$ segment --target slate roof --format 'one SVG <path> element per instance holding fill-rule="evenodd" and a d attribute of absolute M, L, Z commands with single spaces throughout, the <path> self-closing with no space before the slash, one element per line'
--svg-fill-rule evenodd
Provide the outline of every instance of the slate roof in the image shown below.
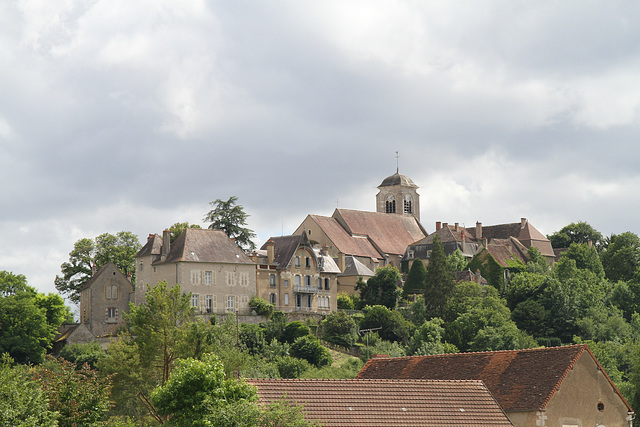
<path fill-rule="evenodd" d="M 299 235 L 294 235 L 274 237 L 270 237 L 267 242 L 273 241 L 274 245 L 274 264 L 275 264 L 281 267 L 286 267 L 290 262 L 295 252 L 300 244 L 303 243 L 303 234 Z M 265 243 L 260 249 L 266 249 L 269 243 Z"/>
<path fill-rule="evenodd" d="M 109 262 L 101 267 L 93 274 L 91 278 L 80 290 L 83 290 L 91 287 L 100 277 L 104 273 L 109 270 L 113 270 L 114 274 L 118 275 L 119 279 L 124 280 L 130 283 L 129 280 L 119 269 L 113 262 Z"/>
<path fill-rule="evenodd" d="M 384 179 L 382 183 L 377 188 L 383 187 L 400 185 L 415 188 L 419 187 L 409 178 L 404 175 L 396 173 Z"/>
<path fill-rule="evenodd" d="M 223 232 L 219 230 L 187 228 L 171 245 L 170 251 L 165 261 L 156 260 L 153 264 L 180 262 L 197 262 L 220 263 L 245 264 L 254 264 L 236 243 Z M 141 250 L 137 256 L 140 256 Z"/>
<path fill-rule="evenodd" d="M 400 215 L 344 209 L 335 209 L 333 216 L 347 232 L 348 234 L 356 236 L 367 236 L 377 248 L 386 254 L 391 254 L 402 255 L 410 244 L 424 238 L 427 234 L 419 223 L 416 218 L 410 215 Z M 350 252 L 342 252 L 348 254 L 357 255 Z"/>
<path fill-rule="evenodd" d="M 543 410 L 577 360 L 583 354 L 593 358 L 598 363 L 586 344 L 569 346 L 520 350 L 449 354 L 392 358 L 380 358 L 370 359 L 364 366 L 356 378 L 437 379 L 478 379 L 484 382 L 502 408 L 507 412 L 520 411 Z M 630 411 L 632 410 L 610 379 L 606 377 L 615 391 L 625 403 Z"/>
<path fill-rule="evenodd" d="M 260 400 L 264 403 L 277 401 L 284 396 L 304 406 L 305 415 L 308 420 L 315 420 L 328 427 L 337 426 L 347 427 L 374 426 L 506 426 L 512 425 L 489 391 L 481 381 L 384 380 L 281 379 L 248 379 L 247 382 L 257 387 Z"/>
<path fill-rule="evenodd" d="M 524 220 L 524 227 L 522 222 L 488 226 L 482 226 L 482 238 L 493 239 L 508 239 L 511 237 L 515 237 L 527 247 L 533 246 L 537 248 L 544 257 L 553 257 L 554 255 L 550 241 L 526 220 Z M 476 229 L 473 227 L 466 229 L 476 239 Z"/>
<path fill-rule="evenodd" d="M 150 234 L 148 238 L 147 242 L 140 250 L 136 255 L 136 257 L 139 257 L 151 255 L 160 255 L 162 246 L 162 237 L 157 234 Z"/>

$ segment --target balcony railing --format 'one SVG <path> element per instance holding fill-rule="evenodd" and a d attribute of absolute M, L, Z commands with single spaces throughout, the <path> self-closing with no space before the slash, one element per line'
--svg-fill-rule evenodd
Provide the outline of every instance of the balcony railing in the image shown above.
<path fill-rule="evenodd" d="M 318 291 L 318 287 L 316 286 L 296 285 L 295 284 L 293 288 L 294 292 L 303 293 L 317 293 Z"/>

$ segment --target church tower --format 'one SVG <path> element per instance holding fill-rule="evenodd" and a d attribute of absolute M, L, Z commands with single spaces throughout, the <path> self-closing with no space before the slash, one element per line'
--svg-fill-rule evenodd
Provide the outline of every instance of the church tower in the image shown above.
<path fill-rule="evenodd" d="M 420 212 L 419 195 L 417 192 L 418 186 L 409 178 L 397 172 L 396 173 L 384 179 L 382 183 L 378 186 L 379 192 L 376 196 L 376 211 L 383 213 L 412 215 L 420 222 Z"/>

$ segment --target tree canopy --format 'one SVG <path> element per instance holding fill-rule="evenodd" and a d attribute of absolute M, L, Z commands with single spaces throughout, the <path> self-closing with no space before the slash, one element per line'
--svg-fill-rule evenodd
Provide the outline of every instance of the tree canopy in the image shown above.
<path fill-rule="evenodd" d="M 204 216 L 204 221 L 210 223 L 208 229 L 215 229 L 223 231 L 228 236 L 234 239 L 243 250 L 252 250 L 256 247 L 252 239 L 257 236 L 252 230 L 246 227 L 246 220 L 249 215 L 245 213 L 243 207 L 237 204 L 237 196 L 231 196 L 228 200 L 224 201 L 219 198 L 209 204 L 214 208 Z"/>
<path fill-rule="evenodd" d="M 402 279 L 400 272 L 395 266 L 387 265 L 376 270 L 375 275 L 369 278 L 366 282 L 359 280 L 356 286 L 356 290 L 360 292 L 360 297 L 363 305 L 382 305 L 388 308 L 392 309 L 396 307 L 398 299 L 401 293 L 399 286 Z"/>
<path fill-rule="evenodd" d="M 191 224 L 187 222 L 180 223 L 175 223 L 169 228 L 170 234 L 170 242 L 173 243 L 186 229 L 190 228 L 197 229 L 201 229 L 201 226 L 196 224 Z"/>
<path fill-rule="evenodd" d="M 75 303 L 79 303 L 81 290 L 93 275 L 94 271 L 112 261 L 124 275 L 130 275 L 135 283 L 135 255 L 141 247 L 137 236 L 127 231 L 121 231 L 114 235 L 107 233 L 101 234 L 94 239 L 84 238 L 77 241 L 69 255 L 69 260 L 61 265 L 62 276 L 56 276 L 54 283 L 57 290 Z"/>
<path fill-rule="evenodd" d="M 433 240 L 433 245 L 426 270 L 425 285 L 425 303 L 429 314 L 433 317 L 443 317 L 448 299 L 452 292 L 455 284 L 453 272 L 452 272 L 438 235 Z"/>
<path fill-rule="evenodd" d="M 592 242 L 592 244 L 598 248 L 603 244 L 603 237 L 601 233 L 596 230 L 586 222 L 581 221 L 569 224 L 553 234 L 547 236 L 551 243 L 553 248 L 568 248 L 573 243 L 579 243 L 577 244 Z"/>

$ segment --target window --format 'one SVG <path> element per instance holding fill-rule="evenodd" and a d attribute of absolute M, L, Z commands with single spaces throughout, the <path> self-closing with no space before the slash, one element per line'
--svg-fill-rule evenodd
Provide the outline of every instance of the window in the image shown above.
<path fill-rule="evenodd" d="M 385 212 L 388 213 L 396 213 L 396 202 L 393 196 L 391 194 L 390 197 L 389 195 L 385 204 Z"/>
<path fill-rule="evenodd" d="M 296 308 L 301 308 L 302 306 L 302 295 L 298 294 L 296 294 Z"/>
<path fill-rule="evenodd" d="M 143 270 L 143 264 L 144 266 L 143 262 L 140 262 L 139 267 L 139 271 L 142 272 Z"/>
<path fill-rule="evenodd" d="M 276 287 L 276 278 L 275 274 L 270 274 L 270 286 L 272 287 Z"/>
<path fill-rule="evenodd" d="M 285 288 L 289 287 L 289 280 L 287 279 L 288 280 L 284 280 L 284 286 Z"/>
<path fill-rule="evenodd" d="M 305 299 L 306 299 L 306 306 L 304 307 L 310 308 L 311 306 L 311 299 L 312 299 L 311 295 L 307 295 Z"/>
<path fill-rule="evenodd" d="M 306 268 L 310 268 L 311 267 L 310 258 L 308 257 L 306 257 L 305 262 L 305 266 Z"/>
<path fill-rule="evenodd" d="M 236 276 L 234 272 L 226 272 L 226 282 L 228 286 L 235 286 L 236 284 Z"/>
<path fill-rule="evenodd" d="M 307 287 L 311 287 L 311 276 L 307 275 L 305 277 L 305 286 Z"/>
<path fill-rule="evenodd" d="M 234 311 L 235 309 L 235 296 L 227 296 L 227 308 L 226 306 L 227 311 Z"/>
<path fill-rule="evenodd" d="M 323 286 L 322 285 L 322 278 L 318 278 L 317 281 L 317 285 L 319 290 L 322 290 Z"/>
<path fill-rule="evenodd" d="M 412 213 L 412 203 L 410 198 L 411 197 L 407 195 L 405 198 L 404 203 L 404 213 L 408 213 L 408 214 Z"/>
<path fill-rule="evenodd" d="M 295 286 L 298 287 L 301 285 L 301 277 L 300 275 L 296 275 L 295 278 Z"/>
<path fill-rule="evenodd" d="M 117 312 L 118 312 L 117 308 L 113 307 L 108 307 L 106 310 L 107 322 L 112 323 L 117 322 Z"/>
<path fill-rule="evenodd" d="M 329 290 L 330 288 L 330 280 L 329 278 L 325 278 L 324 280 L 325 284 L 325 290 Z"/>
<path fill-rule="evenodd" d="M 192 285 L 200 285 L 201 283 L 201 270 L 191 270 L 190 275 L 190 281 Z"/>
<path fill-rule="evenodd" d="M 247 272 L 241 272 L 240 275 L 240 286 L 244 287 L 248 287 L 249 285 L 249 273 Z"/>
<path fill-rule="evenodd" d="M 192 294 L 191 301 L 191 306 L 197 308 L 199 307 L 199 295 L 197 294 Z"/>
<path fill-rule="evenodd" d="M 157 267 L 154 266 L 153 269 L 153 273 L 156 273 L 157 271 Z"/>
<path fill-rule="evenodd" d="M 276 305 L 276 300 L 277 298 L 275 293 L 271 293 L 270 296 L 270 302 L 271 304 Z"/>
<path fill-rule="evenodd" d="M 286 306 L 289 305 L 289 295 L 290 294 L 286 293 L 284 295 L 284 303 Z"/>
<path fill-rule="evenodd" d="M 118 287 L 114 285 L 109 285 L 105 286 L 105 295 L 106 299 L 117 299 L 118 297 Z"/>
<path fill-rule="evenodd" d="M 212 280 L 213 274 L 212 276 L 212 271 L 205 271 L 205 285 L 212 285 L 213 281 Z"/>
<path fill-rule="evenodd" d="M 295 258 L 295 267 L 299 268 L 300 266 L 300 258 L 301 257 L 297 256 Z"/>
<path fill-rule="evenodd" d="M 206 295 L 205 300 L 205 304 L 206 312 L 208 313 L 212 313 L 213 311 L 213 296 L 211 295 Z"/>
<path fill-rule="evenodd" d="M 238 309 L 248 308 L 249 306 L 249 296 L 243 295 L 245 296 L 240 296 L 238 299 Z"/>

